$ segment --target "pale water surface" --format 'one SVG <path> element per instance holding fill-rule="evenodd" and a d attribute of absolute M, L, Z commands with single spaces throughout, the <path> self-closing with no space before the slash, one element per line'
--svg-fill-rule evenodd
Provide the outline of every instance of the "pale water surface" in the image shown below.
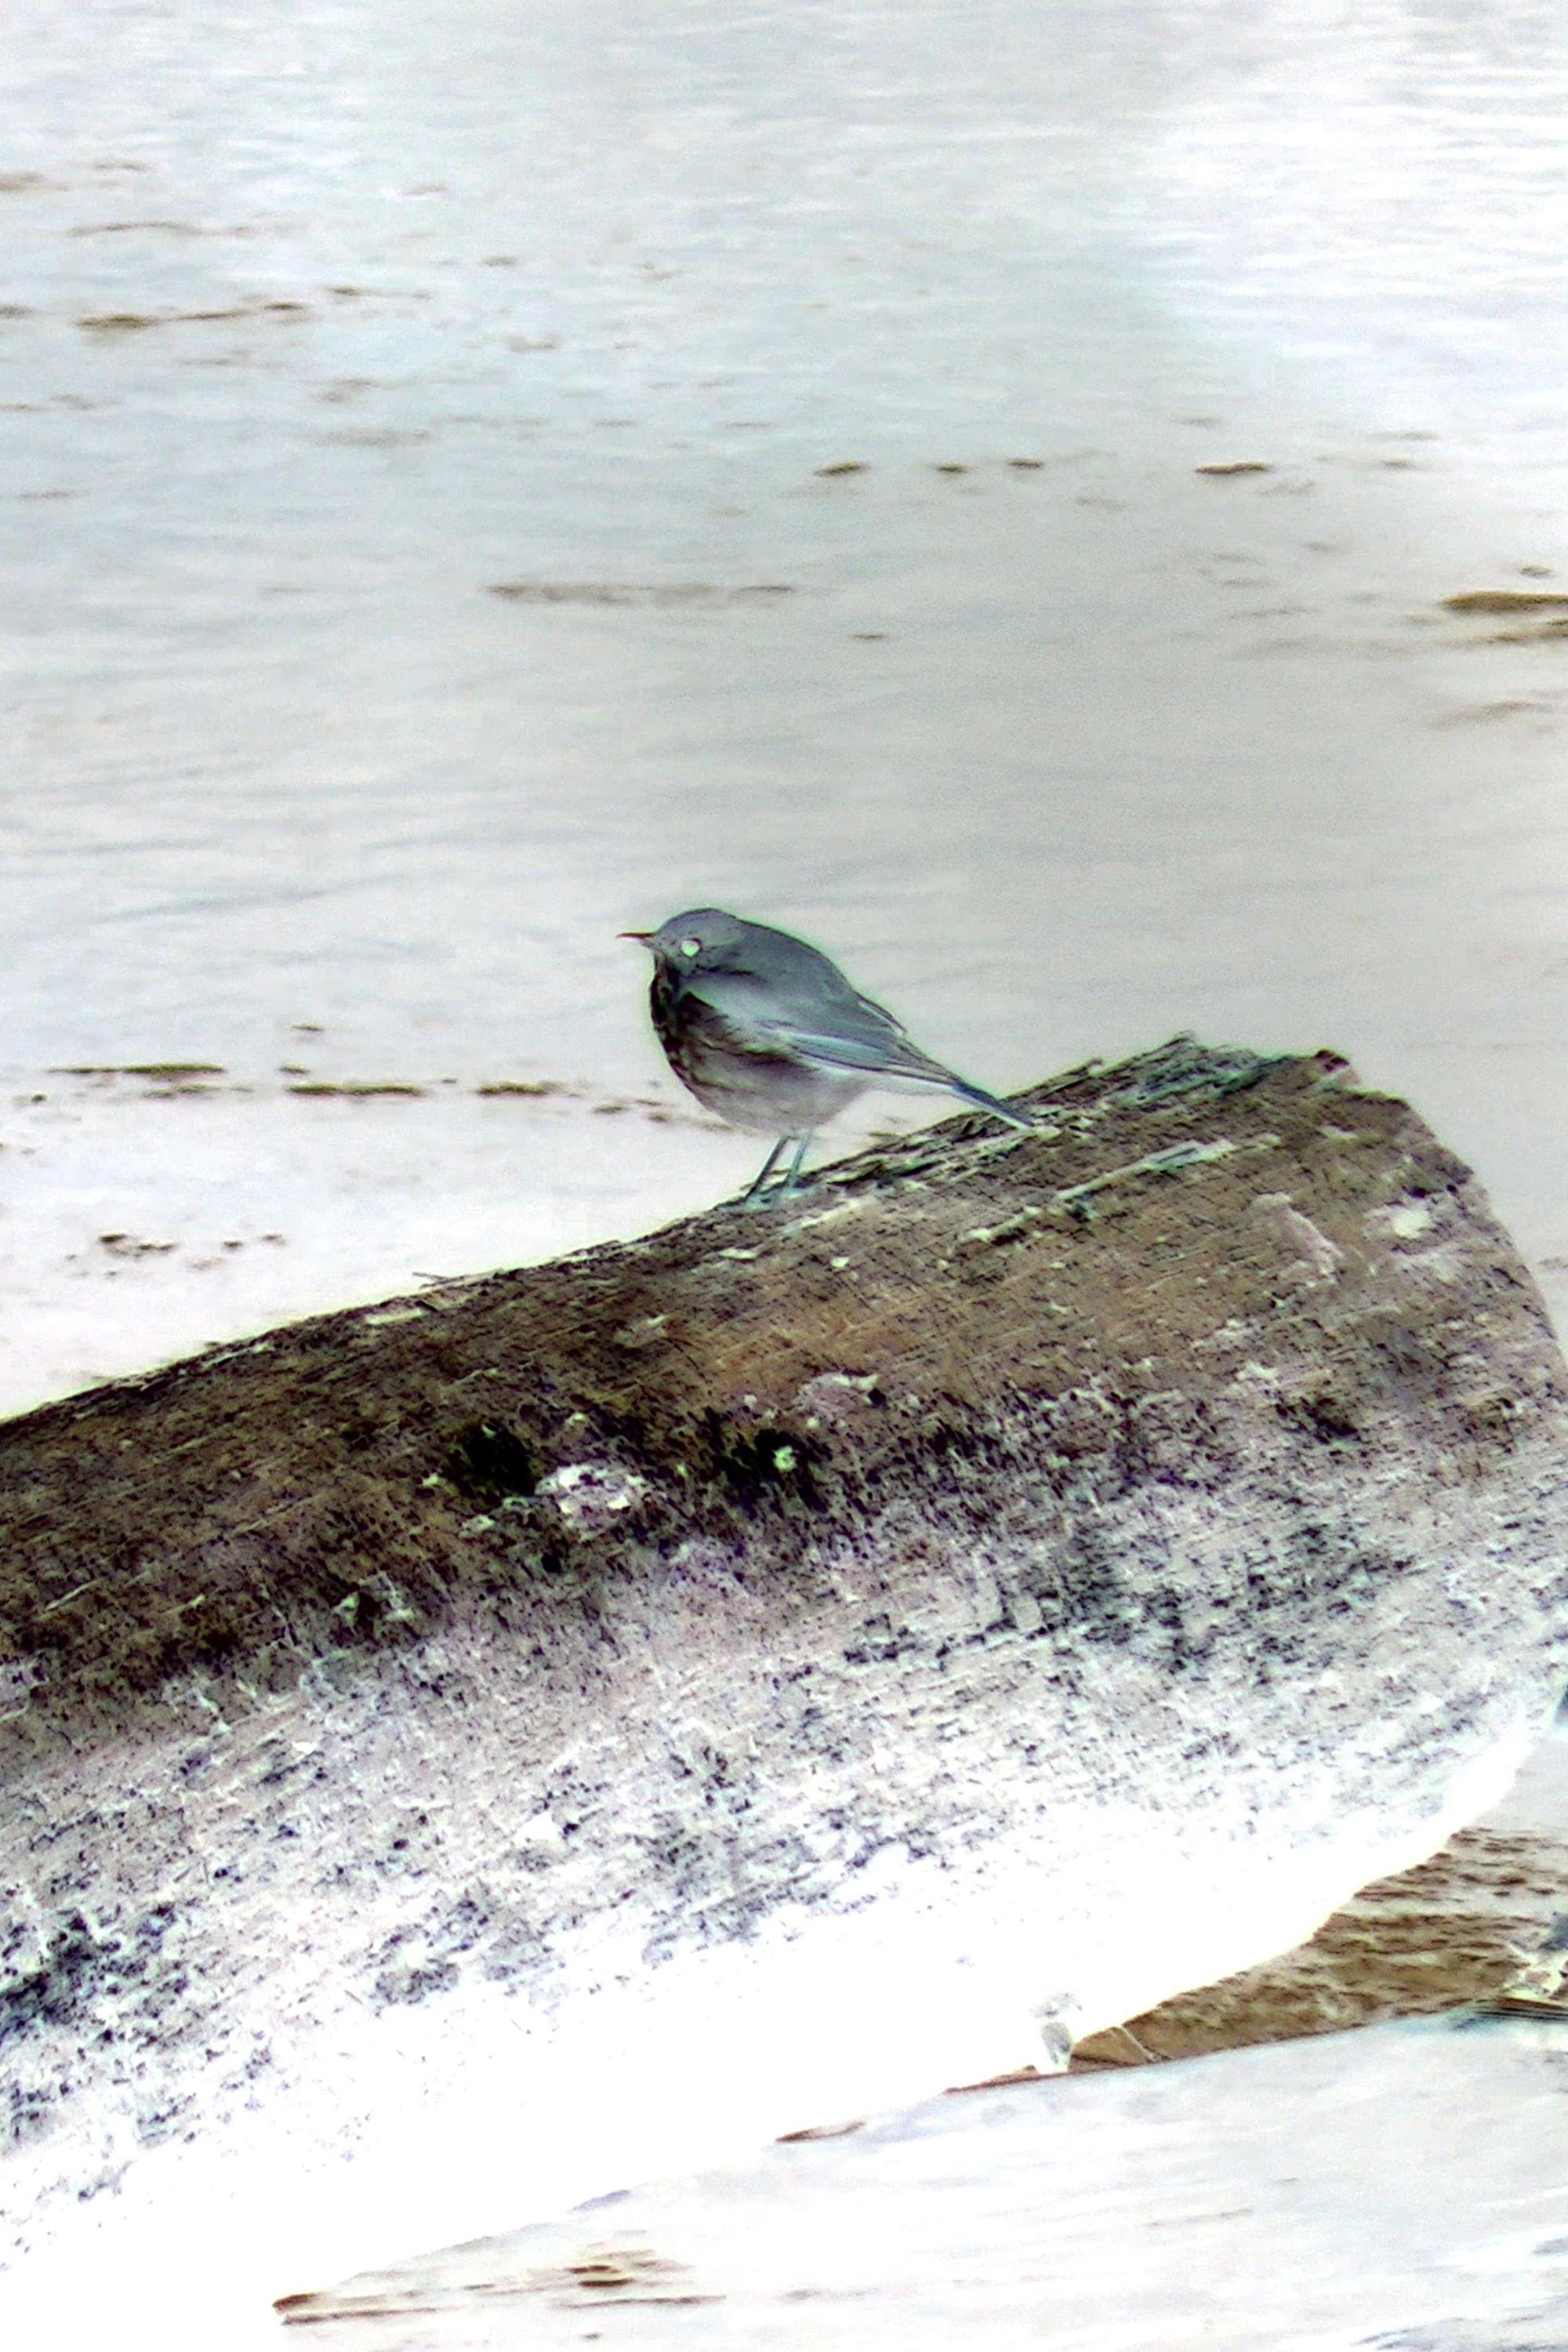
<path fill-rule="evenodd" d="M 647 1034 L 627 925 L 712 899 L 809 929 L 954 1062 L 1001 1086 L 1189 1026 L 1274 1047 L 1336 1044 L 1478 1161 L 1548 1283 L 1563 1278 L 1568 819 L 1562 782 L 1568 646 L 1537 614 L 1457 617 L 1439 600 L 1477 587 L 1568 593 L 1563 422 L 1568 33 L 1558 12 L 1524 5 L 1181 5 L 607 0 L 205 6 L 15 0 L 7 16 L 0 261 L 8 784 L 5 1400 L 15 1404 L 285 1314 L 646 1225 L 742 1180 L 751 1144 L 592 1105 L 674 1093 Z M 69 1065 L 216 1063 L 207 1092 L 57 1074 Z M 337 1080 L 422 1084 L 429 1094 L 342 1103 L 287 1090 Z M 580 1097 L 472 1098 L 500 1079 L 566 1082 Z"/>

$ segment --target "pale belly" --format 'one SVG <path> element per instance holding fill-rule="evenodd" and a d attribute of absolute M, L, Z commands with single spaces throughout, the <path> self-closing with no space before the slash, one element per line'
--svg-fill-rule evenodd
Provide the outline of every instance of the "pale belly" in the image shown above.
<path fill-rule="evenodd" d="M 863 1080 L 772 1058 L 755 1066 L 705 1055 L 692 1057 L 694 1066 L 679 1073 L 690 1092 L 708 1108 L 737 1129 L 774 1137 L 798 1137 L 830 1120 L 867 1090 Z"/>

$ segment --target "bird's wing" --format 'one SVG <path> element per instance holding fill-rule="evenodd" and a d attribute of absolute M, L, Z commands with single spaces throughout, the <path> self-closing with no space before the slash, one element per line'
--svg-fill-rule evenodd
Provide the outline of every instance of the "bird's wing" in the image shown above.
<path fill-rule="evenodd" d="M 790 1052 L 814 1063 L 847 1071 L 884 1075 L 944 1086 L 952 1083 L 952 1075 L 897 1032 L 847 1035 L 838 1030 L 827 1032 L 784 1024 L 777 1033 Z"/>
<path fill-rule="evenodd" d="M 697 996 L 722 1023 L 735 1048 L 757 1054 L 783 1055 L 815 1067 L 901 1087 L 944 1088 L 1019 1129 L 1031 1129 L 1035 1121 L 963 1079 L 914 1045 L 901 1024 L 879 1004 L 852 990 L 831 965 L 825 975 L 816 974 L 805 1005 L 781 1004 L 777 982 L 748 971 L 705 967 L 688 975 L 681 991 Z"/>
<path fill-rule="evenodd" d="M 880 1005 L 843 984 L 840 990 L 816 984 L 808 1008 L 780 1005 L 777 984 L 765 978 L 742 971 L 704 968 L 690 974 L 685 988 L 720 1014 L 741 1040 L 822 1066 L 866 1076 L 890 1075 L 921 1083 L 944 1086 L 952 1083 L 952 1075 L 912 1044 L 902 1025 Z"/>

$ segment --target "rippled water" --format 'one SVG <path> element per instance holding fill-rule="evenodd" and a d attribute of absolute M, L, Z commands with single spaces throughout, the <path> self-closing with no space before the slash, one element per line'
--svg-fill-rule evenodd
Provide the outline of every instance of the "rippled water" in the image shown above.
<path fill-rule="evenodd" d="M 714 898 L 812 931 L 937 1049 L 997 1085 L 1188 1026 L 1272 1045 L 1338 1045 L 1476 1157 L 1537 1261 L 1568 1252 L 1562 1053 L 1568 1026 L 1568 835 L 1561 782 L 1568 647 L 1537 615 L 1456 616 L 1447 595 L 1563 585 L 1564 25 L 1538 6 L 1063 5 L 558 5 L 194 6 L 15 0 L 5 37 L 4 667 L 15 732 L 6 841 L 14 1215 L 6 1234 L 16 1399 L 279 1312 L 645 1223 L 740 1180 L 751 1146 L 625 1121 L 503 1127 L 473 1161 L 464 1129 L 395 1097 L 333 1126 L 284 1091 L 290 1079 L 565 1080 L 597 1097 L 667 1091 L 616 929 Z M 244 1191 L 262 1139 L 278 1181 L 247 1233 L 285 1226 L 293 1248 L 200 1303 L 92 1255 L 104 1229 L 211 1256 L 226 1168 Z M 170 1060 L 216 1062 L 248 1096 L 163 1111 L 50 1068 Z M 197 1201 L 159 1175 L 200 1164 Z"/>
<path fill-rule="evenodd" d="M 627 926 L 710 899 L 809 930 L 959 1066 L 1000 1087 L 1187 1027 L 1272 1047 L 1340 1046 L 1476 1160 L 1559 1307 L 1568 1307 L 1568 606 L 1452 612 L 1465 593 L 1567 596 L 1568 23 L 1530 0 L 1258 0 L 1243 10 L 1163 0 L 813 0 L 376 1 L 11 0 L 0 57 L 0 657 L 11 740 L 4 839 L 7 991 L 0 1129 L 3 1407 L 280 1317 L 647 1225 L 744 1180 L 753 1150 L 688 1119 L 647 1035 Z"/>

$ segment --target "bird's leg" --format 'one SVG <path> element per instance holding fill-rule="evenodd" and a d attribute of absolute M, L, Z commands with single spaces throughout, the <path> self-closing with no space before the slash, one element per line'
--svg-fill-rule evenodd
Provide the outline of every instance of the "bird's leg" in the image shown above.
<path fill-rule="evenodd" d="M 790 1139 L 786 1134 L 777 1139 L 758 1175 L 742 1199 L 742 1206 L 755 1206 L 763 1203 L 769 1178 Z"/>
<path fill-rule="evenodd" d="M 814 1130 L 808 1130 L 800 1137 L 784 1183 L 777 1190 L 776 1197 L 781 1200 L 790 1200 L 801 1190 L 800 1174 L 803 1161 L 813 1138 Z"/>

